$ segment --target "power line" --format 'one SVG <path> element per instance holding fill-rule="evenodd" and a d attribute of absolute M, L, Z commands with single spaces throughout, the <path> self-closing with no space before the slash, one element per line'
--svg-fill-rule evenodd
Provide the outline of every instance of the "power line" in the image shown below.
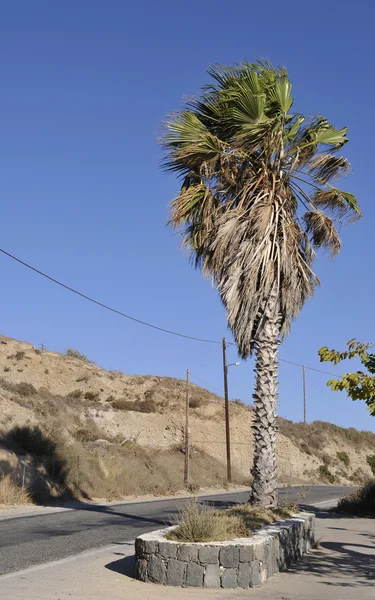
<path fill-rule="evenodd" d="M 163 328 L 141 320 L 122 312 L 88 296 L 48 275 L 11 254 L 0 248 L 0 252 L 24 266 L 47 279 L 69 291 L 105 309 L 130 320 L 165 333 L 183 338 L 206 343 L 221 344 L 221 341 L 217 341 L 199 338 L 187 335 Z"/>
<path fill-rule="evenodd" d="M 211 340 L 187 335 L 160 327 L 134 317 L 107 305 L 71 287 L 50 276 L 1 248 L 0 247 L 0 252 L 13 260 L 61 287 L 87 300 L 92 303 L 129 320 L 165 333 L 186 339 L 206 343 L 217 344 L 221 345 L 222 341 Z M 328 372 L 310 367 L 305 365 L 305 368 L 310 370 L 332 376 L 337 377 L 337 374 L 333 374 Z M 302 364 L 297 363 L 283 359 L 279 361 L 303 368 Z M 228 345 L 236 345 L 231 342 L 228 342 Z"/>
<path fill-rule="evenodd" d="M 337 373 L 335 374 L 321 370 L 314 368 L 308 366 L 283 359 L 278 359 L 282 362 L 290 364 L 296 366 L 300 367 L 304 367 L 309 370 L 321 373 L 332 376 L 337 377 L 341 377 Z"/>

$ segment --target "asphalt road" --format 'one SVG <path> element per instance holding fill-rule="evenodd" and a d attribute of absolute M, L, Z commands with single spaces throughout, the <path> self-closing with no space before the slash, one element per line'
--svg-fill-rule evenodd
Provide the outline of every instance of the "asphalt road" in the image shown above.
<path fill-rule="evenodd" d="M 183 499 L 162 500 L 106 506 L 82 504 L 72 510 L 41 515 L 7 519 L 0 522 L 0 575 L 77 554 L 86 550 L 133 540 L 138 535 L 173 523 L 178 512 L 189 500 Z M 349 491 L 347 487 L 313 486 L 303 499 L 303 504 L 310 505 L 343 496 Z M 218 508 L 241 502 L 246 502 L 249 493 L 243 492 L 200 497 Z M 301 492 L 303 488 L 280 488 L 281 501 L 288 493 L 288 502 L 301 501 Z"/>

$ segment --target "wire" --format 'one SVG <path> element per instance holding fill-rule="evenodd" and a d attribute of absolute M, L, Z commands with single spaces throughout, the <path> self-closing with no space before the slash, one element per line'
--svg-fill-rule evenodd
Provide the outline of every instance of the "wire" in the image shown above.
<path fill-rule="evenodd" d="M 142 320 L 136 318 L 96 300 L 85 294 L 63 283 L 25 262 L 1 248 L 0 247 L 0 252 L 22 265 L 52 282 L 69 291 L 107 310 L 139 324 L 146 326 L 165 333 L 186 339 L 206 343 L 217 344 L 221 345 L 222 341 L 211 340 L 187 335 L 160 327 Z M 337 377 L 337 374 L 333 374 L 328 372 L 290 361 L 281 358 L 280 361 L 300 367 L 305 366 L 306 369 Z M 232 342 L 227 342 L 227 345 L 236 345 Z"/>
<path fill-rule="evenodd" d="M 296 366 L 300 367 L 304 367 L 309 370 L 321 373 L 332 376 L 337 377 L 341 377 L 337 373 L 335 374 L 321 370 L 314 368 L 308 366 L 283 359 L 278 359 L 282 362 L 290 364 Z"/>
<path fill-rule="evenodd" d="M 166 329 L 141 320 L 124 313 L 88 296 L 48 275 L 25 262 L 4 250 L 0 248 L 0 252 L 24 266 L 47 279 L 69 291 L 103 308 L 130 320 L 165 333 L 183 338 L 206 343 L 217 344 L 223 343 L 220 341 L 204 339 L 187 335 Z"/>
<path fill-rule="evenodd" d="M 223 394 L 223 390 L 211 384 L 210 384 L 199 378 L 194 375 L 192 375 L 192 379 L 199 381 L 201 383 L 202 383 L 207 386 L 215 389 L 220 392 L 221 396 Z"/>

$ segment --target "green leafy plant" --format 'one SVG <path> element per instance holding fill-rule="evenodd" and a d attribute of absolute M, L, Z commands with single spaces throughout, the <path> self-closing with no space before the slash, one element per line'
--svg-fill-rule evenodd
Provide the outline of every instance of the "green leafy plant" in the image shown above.
<path fill-rule="evenodd" d="M 332 362 L 335 366 L 345 359 L 352 359 L 357 357 L 368 372 L 366 373 L 361 370 L 351 373 L 346 373 L 342 375 L 340 379 L 331 379 L 327 382 L 327 386 L 331 387 L 331 391 L 345 391 L 348 397 L 354 400 L 363 400 L 366 404 L 371 415 L 375 417 L 375 354 L 368 352 L 374 345 L 360 342 L 355 339 L 352 339 L 347 342 L 348 349 L 342 353 L 336 350 L 330 350 L 325 346 L 321 348 L 318 352 L 321 362 Z"/>
<path fill-rule="evenodd" d="M 320 465 L 318 469 L 318 472 L 320 479 L 326 480 L 330 483 L 333 484 L 335 481 L 335 476 L 332 474 L 327 465 Z"/>
<path fill-rule="evenodd" d="M 344 465 L 348 467 L 350 463 L 350 458 L 347 452 L 343 451 L 338 451 L 336 454 L 338 460 L 340 460 Z"/>

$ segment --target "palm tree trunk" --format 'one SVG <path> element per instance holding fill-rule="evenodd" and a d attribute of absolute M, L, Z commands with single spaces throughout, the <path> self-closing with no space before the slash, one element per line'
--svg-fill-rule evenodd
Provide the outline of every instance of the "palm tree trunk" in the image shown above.
<path fill-rule="evenodd" d="M 264 316 L 263 326 L 256 341 L 255 351 L 256 355 L 256 384 L 253 396 L 255 403 L 254 428 L 254 453 L 253 466 L 251 472 L 253 479 L 250 502 L 263 507 L 276 507 L 278 503 L 277 482 L 276 447 L 276 411 L 278 399 L 278 383 L 277 379 L 278 371 L 278 349 L 280 329 L 280 319 L 277 296 L 276 292 L 271 292 Z"/>

